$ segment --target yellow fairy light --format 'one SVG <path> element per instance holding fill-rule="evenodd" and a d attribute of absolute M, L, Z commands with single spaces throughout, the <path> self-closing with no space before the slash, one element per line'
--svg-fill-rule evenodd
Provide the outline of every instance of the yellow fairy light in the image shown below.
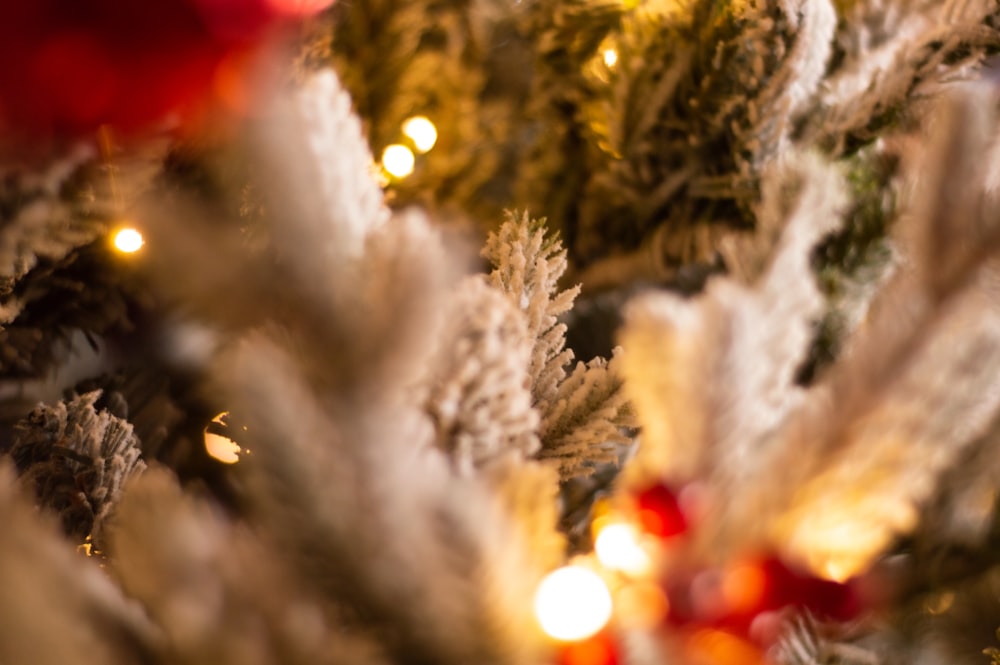
<path fill-rule="evenodd" d="M 88 557 L 93 556 L 93 548 L 92 537 L 93 536 L 89 535 L 85 538 L 84 542 L 76 547 L 76 551 L 83 554 Z"/>
<path fill-rule="evenodd" d="M 578 641 L 599 632 L 609 620 L 612 613 L 612 600 L 608 587 L 596 573 L 584 567 L 571 565 L 555 570 L 543 579 L 536 592 L 534 606 L 536 616 L 544 632 L 551 637 L 564 641 Z"/>
<path fill-rule="evenodd" d="M 616 64 L 618 60 L 618 54 L 616 50 L 612 48 L 608 48 L 603 50 L 602 54 L 603 60 L 605 64 L 608 68 L 613 68 Z"/>
<path fill-rule="evenodd" d="M 611 523 L 601 527 L 594 542 L 595 552 L 598 559 L 605 567 L 635 576 L 641 575 L 649 571 L 651 564 L 649 556 L 639 543 L 637 531 L 630 525 L 623 523 Z"/>
<path fill-rule="evenodd" d="M 207 453 L 216 460 L 225 464 L 233 464 L 239 461 L 239 456 L 241 449 L 239 445 L 230 438 L 211 432 L 206 428 L 204 431 L 204 444 Z M 223 412 L 211 420 L 215 423 L 225 424 L 225 419 L 229 412 Z"/>
<path fill-rule="evenodd" d="M 125 253 L 133 253 L 139 250 L 143 246 L 144 242 L 142 234 L 136 228 L 126 227 L 117 231 L 113 239 L 114 247 L 119 251 Z"/>
<path fill-rule="evenodd" d="M 412 152 L 408 147 L 398 144 L 391 144 L 384 149 L 382 156 L 382 164 L 385 171 L 394 177 L 399 178 L 404 178 L 413 172 L 415 164 L 415 158 Z"/>
<path fill-rule="evenodd" d="M 414 145 L 419 152 L 425 153 L 432 149 L 436 142 L 438 134 L 434 125 L 428 118 L 423 116 L 416 116 L 410 118 L 403 123 L 402 128 L 403 133 L 413 141 Z"/>

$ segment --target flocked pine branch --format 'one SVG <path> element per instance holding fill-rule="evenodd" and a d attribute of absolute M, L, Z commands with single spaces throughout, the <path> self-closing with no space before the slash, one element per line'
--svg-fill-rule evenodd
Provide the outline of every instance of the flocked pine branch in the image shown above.
<path fill-rule="evenodd" d="M 755 482 L 759 471 L 753 466 L 766 437 L 776 428 L 801 398 L 794 379 L 812 334 L 812 325 L 824 307 L 810 270 L 809 250 L 838 224 L 844 200 L 842 183 L 837 173 L 815 156 L 797 155 L 772 168 L 765 182 L 765 197 L 757 217 L 775 240 L 755 249 L 754 266 L 743 269 L 746 284 L 727 277 L 711 281 L 703 294 L 689 301 L 660 292 L 642 296 L 629 304 L 621 337 L 626 384 L 644 427 L 637 465 L 679 481 L 708 476 L 721 487 Z"/>
<path fill-rule="evenodd" d="M 831 536 L 851 512 L 852 553 L 867 549 L 869 556 L 885 547 L 893 535 L 914 529 L 919 518 L 919 506 L 933 496 L 942 473 L 961 458 L 962 452 L 986 433 L 1000 405 L 997 372 L 998 326 L 995 297 L 995 259 L 998 235 L 992 213 L 992 195 L 983 191 L 983 170 L 993 140 L 992 112 L 982 96 L 964 94 L 943 105 L 923 156 L 913 161 L 913 194 L 898 225 L 907 261 L 874 302 L 864 323 L 847 345 L 843 359 L 816 391 L 811 406 L 788 426 L 776 464 L 786 463 L 795 441 L 809 440 L 808 455 L 797 454 L 797 470 L 802 472 L 796 503 L 777 524 L 780 536 L 792 548 L 821 559 L 841 556 L 842 536 Z M 805 515 L 818 501 L 828 506 L 821 521 Z M 851 488 L 864 488 L 863 495 L 852 496 Z M 907 464 L 910 458 L 923 460 L 919 466 Z"/>
<path fill-rule="evenodd" d="M 427 401 L 429 413 L 435 423 L 439 447 L 445 450 L 458 468 L 468 472 L 508 454 L 515 454 L 521 459 L 532 458 L 540 446 L 538 434 L 539 419 L 537 410 L 533 409 L 529 368 L 533 344 L 528 334 L 526 318 L 504 294 L 476 278 L 470 278 L 461 285 L 451 299 L 438 360 L 434 362 Z"/>
<path fill-rule="evenodd" d="M 197 287 L 206 302 L 195 311 L 210 325 L 230 327 L 233 341 L 225 346 L 212 373 L 216 396 L 246 423 L 245 444 L 253 453 L 244 465 L 249 519 L 255 530 L 283 551 L 288 574 L 295 583 L 313 588 L 323 607 L 322 619 L 372 636 L 390 660 L 418 663 L 529 662 L 540 645 L 529 614 L 537 564 L 497 499 L 487 488 L 454 472 L 435 445 L 435 433 L 413 388 L 426 377 L 446 297 L 446 262 L 439 240 L 420 213 L 411 210 L 379 225 L 376 219 L 359 219 L 365 231 L 359 254 L 330 242 L 345 231 L 336 226 L 355 221 L 307 207 L 318 214 L 284 215 L 272 209 L 264 217 L 271 253 L 227 252 L 226 271 L 212 271 L 225 244 L 204 252 L 182 238 L 211 238 L 212 227 L 198 225 L 190 215 L 186 234 L 176 234 L 177 218 L 166 217 L 159 229 L 163 262 L 160 284 L 176 287 L 170 266 L 180 259 L 213 276 Z M 315 159 L 340 160 L 343 173 L 368 174 L 367 152 L 343 152 L 338 141 L 330 141 Z M 306 122 L 305 135 L 314 130 L 310 117 L 296 112 L 296 105 L 308 104 L 318 85 L 314 80 L 294 95 L 280 116 L 290 123 Z M 363 210 L 355 198 L 365 193 L 317 178 L 321 186 L 333 188 L 348 210 Z M 211 307 L 211 289 L 229 293 L 224 307 Z M 281 283 L 280 299 L 273 286 L 265 286 L 263 296 L 248 286 Z M 324 72 L 326 91 L 339 88 L 334 76 Z M 357 123 L 336 123 L 352 133 Z M 363 208 L 378 218 L 381 207 Z M 311 170 L 313 158 L 299 166 Z"/>
<path fill-rule="evenodd" d="M 566 252 L 561 246 L 557 236 L 547 232 L 544 219 L 532 220 L 527 213 L 509 213 L 508 219 L 498 232 L 490 234 L 482 253 L 494 267 L 488 278 L 491 285 L 504 293 L 527 317 L 528 333 L 534 340 L 529 370 L 531 375 L 533 402 L 543 413 L 549 409 L 559 385 L 565 376 L 565 367 L 573 358 L 573 352 L 565 348 L 566 325 L 558 321 L 558 317 L 568 311 L 579 291 L 579 287 L 560 290 L 557 283 L 567 267 Z"/>
<path fill-rule="evenodd" d="M 9 452 L 17 467 L 21 482 L 29 488 L 41 508 L 58 516 L 64 533 L 78 542 L 91 538 L 97 550 L 105 550 L 104 540 L 108 522 L 112 518 L 127 481 L 146 467 L 140 456 L 140 444 L 129 423 L 105 410 L 98 411 L 94 406 L 101 392 L 95 391 L 52 406 L 39 406 L 16 426 L 15 443 Z"/>
<path fill-rule="evenodd" d="M 142 604 L 157 629 L 156 662 L 198 663 L 203 662 L 226 663 L 244 661 L 251 653 L 255 663 L 293 664 L 357 662 L 375 664 L 388 662 L 377 645 L 359 633 L 349 635 L 329 624 L 317 599 L 288 574 L 273 548 L 252 534 L 245 524 L 232 523 L 217 507 L 182 491 L 175 478 L 165 469 L 154 469 L 131 486 L 114 532 L 111 563 L 116 578 L 128 596 Z"/>
<path fill-rule="evenodd" d="M 558 281 L 566 269 L 566 253 L 557 236 L 547 232 L 543 220 L 533 220 L 526 214 L 511 214 L 498 231 L 489 235 L 483 254 L 495 266 L 489 277 L 490 285 L 503 292 L 526 316 L 528 332 L 534 341 L 529 368 L 533 405 L 540 414 L 541 459 L 552 459 L 565 477 L 591 473 L 597 463 L 614 461 L 631 439 L 624 429 L 632 426 L 631 412 L 623 392 L 616 364 L 609 365 L 601 359 L 578 365 L 568 378 L 565 367 L 573 360 L 573 352 L 565 347 L 566 325 L 558 319 L 571 308 L 579 287 L 559 290 Z"/>
<path fill-rule="evenodd" d="M 814 141 L 839 154 L 869 143 L 893 123 L 910 124 L 918 120 L 926 101 L 949 83 L 975 78 L 980 63 L 1000 46 L 995 24 L 1000 16 L 996 3 L 986 0 L 941 3 L 901 0 L 883 2 L 864 1 L 847 4 L 835 38 L 838 57 L 809 113 L 802 116 L 803 130 L 799 140 Z"/>
<path fill-rule="evenodd" d="M 158 638 L 157 629 L 93 561 L 75 553 L 47 517 L 39 518 L 39 513 L 16 489 L 13 470 L 4 462 L 0 467 L 0 518 L 6 529 L 5 537 L 0 540 L 0 582 L 9 598 L 18 600 L 0 605 L 0 662 L 48 665 L 70 662 L 86 664 L 152 662 Z"/>
<path fill-rule="evenodd" d="M 839 635 L 837 627 L 825 626 L 806 612 L 790 618 L 781 639 L 771 652 L 771 656 L 778 665 L 880 665 L 884 662 L 875 652 L 852 642 L 847 635 Z"/>

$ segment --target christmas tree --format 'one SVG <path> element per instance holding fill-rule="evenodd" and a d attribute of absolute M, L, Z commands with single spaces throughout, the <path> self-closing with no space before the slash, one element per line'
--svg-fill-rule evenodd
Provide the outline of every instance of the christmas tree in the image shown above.
<path fill-rule="evenodd" d="M 872 665 L 1000 662 L 1000 528 L 997 513 L 1000 461 L 1000 90 L 992 57 L 1000 48 L 1000 6 L 993 0 L 360 0 L 158 0 L 151 2 L 45 0 L 0 8 L 0 405 L 0 588 L 0 664 L 189 663 Z"/>

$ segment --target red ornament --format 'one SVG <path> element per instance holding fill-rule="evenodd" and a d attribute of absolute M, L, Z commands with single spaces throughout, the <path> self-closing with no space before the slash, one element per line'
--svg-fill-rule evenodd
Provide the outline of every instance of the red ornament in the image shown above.
<path fill-rule="evenodd" d="M 561 644 L 558 648 L 557 665 L 618 665 L 622 661 L 619 657 L 619 647 L 617 642 L 607 629 L 582 640 Z"/>
<path fill-rule="evenodd" d="M 682 510 L 677 496 L 672 489 L 663 484 L 655 484 L 639 492 L 635 498 L 638 520 L 645 532 L 663 538 L 668 538 L 679 535 L 687 531 L 688 527 L 688 522 Z"/>
<path fill-rule="evenodd" d="M 771 624 L 787 610 L 806 609 L 822 619 L 843 621 L 855 618 L 867 608 L 856 582 L 840 583 L 815 577 L 809 573 L 789 566 L 775 557 L 738 562 L 721 568 L 673 576 L 665 585 L 670 608 L 667 621 L 676 626 L 707 627 L 721 628 L 734 634 L 769 640 L 775 633 Z"/>
<path fill-rule="evenodd" d="M 6 134 L 78 137 L 108 123 L 125 132 L 146 127 L 172 113 L 185 110 L 223 87 L 234 64 L 261 43 L 266 33 L 282 21 L 323 7 L 322 0 L 49 0 L 13 0 L 0 2 L 0 107 L 0 129 Z"/>

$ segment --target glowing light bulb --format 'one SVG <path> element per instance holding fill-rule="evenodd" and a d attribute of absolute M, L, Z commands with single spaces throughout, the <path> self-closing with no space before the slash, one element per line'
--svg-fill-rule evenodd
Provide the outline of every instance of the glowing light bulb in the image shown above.
<path fill-rule="evenodd" d="M 397 178 L 403 178 L 409 175 L 413 172 L 415 164 L 415 158 L 412 152 L 408 147 L 398 144 L 393 144 L 386 147 L 382 155 L 382 165 L 386 172 Z"/>
<path fill-rule="evenodd" d="M 600 529 L 594 542 L 595 550 L 598 560 L 607 568 L 620 571 L 634 576 L 641 575 L 649 571 L 651 564 L 650 558 L 638 541 L 638 535 L 633 527 L 624 523 L 611 523 Z"/>
<path fill-rule="evenodd" d="M 402 129 L 403 133 L 412 140 L 417 150 L 422 153 L 428 152 L 435 144 L 438 136 L 434 124 L 427 118 L 423 116 L 416 116 L 410 118 L 404 122 Z"/>
<path fill-rule="evenodd" d="M 204 443 L 207 454 L 218 461 L 227 464 L 233 464 L 239 461 L 240 447 L 236 442 L 225 436 L 212 432 L 207 427 L 204 431 Z M 228 415 L 228 412 L 223 412 L 212 419 L 212 423 L 225 424 L 225 419 Z"/>
<path fill-rule="evenodd" d="M 139 250 L 143 246 L 144 242 L 143 237 L 137 229 L 127 227 L 118 230 L 113 239 L 113 244 L 118 251 L 125 253 L 133 253 Z"/>
<path fill-rule="evenodd" d="M 553 638 L 564 641 L 577 641 L 595 634 L 610 620 L 612 610 L 612 599 L 606 584 L 596 573 L 580 566 L 566 566 L 551 573 L 543 579 L 536 592 L 534 606 L 536 616 L 544 632 Z"/>
<path fill-rule="evenodd" d="M 603 60 L 605 64 L 608 68 L 614 68 L 618 60 L 618 55 L 616 50 L 612 48 L 608 48 L 602 51 Z"/>

